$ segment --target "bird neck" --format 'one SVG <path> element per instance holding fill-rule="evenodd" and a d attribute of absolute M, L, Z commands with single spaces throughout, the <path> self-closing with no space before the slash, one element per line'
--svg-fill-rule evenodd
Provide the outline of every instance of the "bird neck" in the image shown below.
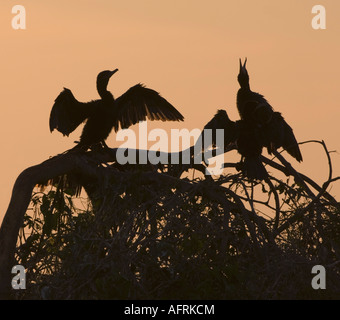
<path fill-rule="evenodd" d="M 245 91 L 251 91 L 250 88 L 249 81 L 248 81 L 241 83 L 241 89 L 243 89 Z"/>
<path fill-rule="evenodd" d="M 102 84 L 97 82 L 97 89 L 98 93 L 102 99 L 112 99 L 113 97 L 112 93 L 107 90 L 107 84 Z"/>

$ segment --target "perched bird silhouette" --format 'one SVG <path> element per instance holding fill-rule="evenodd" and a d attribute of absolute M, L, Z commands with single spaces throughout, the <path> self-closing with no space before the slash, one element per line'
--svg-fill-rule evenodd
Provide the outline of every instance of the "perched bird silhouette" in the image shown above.
<path fill-rule="evenodd" d="M 225 150 L 233 144 L 235 145 L 238 152 L 242 157 L 237 169 L 241 170 L 245 176 L 250 179 L 263 180 L 268 176 L 267 172 L 262 163 L 260 158 L 262 151 L 262 143 L 260 133 L 257 126 L 252 123 L 252 122 L 245 120 L 232 121 L 225 110 L 220 109 L 208 123 L 204 127 L 202 134 L 202 141 L 204 141 L 205 129 L 212 129 L 212 147 L 218 147 L 217 140 L 218 129 L 223 129 L 224 146 Z M 203 150 L 210 146 L 205 144 Z"/>
<path fill-rule="evenodd" d="M 119 128 L 125 129 L 139 122 L 147 119 L 151 120 L 174 121 L 183 121 L 184 119 L 181 113 L 157 92 L 140 84 L 133 86 L 117 99 L 114 99 L 112 93 L 107 90 L 108 83 L 112 75 L 118 71 L 118 68 L 112 71 L 106 70 L 99 73 L 97 77 L 97 90 L 101 99 L 95 100 L 88 102 L 79 102 L 70 90 L 66 88 L 60 93 L 56 99 L 51 111 L 49 124 L 51 133 L 55 129 L 67 136 L 77 128 L 81 123 L 86 122 L 81 135 L 80 141 L 76 147 L 87 149 L 92 146 L 101 143 L 106 146 L 105 141 L 113 128 L 117 132 Z"/>
<path fill-rule="evenodd" d="M 284 119 L 280 112 L 275 112 L 273 108 L 261 94 L 251 91 L 249 81 L 249 76 L 246 67 L 247 58 L 242 66 L 241 58 L 240 60 L 240 70 L 238 76 L 238 81 L 240 85 L 240 88 L 237 93 L 237 107 L 241 120 L 245 120 L 249 124 L 256 126 L 263 146 L 267 148 L 268 153 L 270 154 L 275 150 L 281 147 L 284 149 L 299 162 L 303 161 L 300 149 L 292 129 Z"/>

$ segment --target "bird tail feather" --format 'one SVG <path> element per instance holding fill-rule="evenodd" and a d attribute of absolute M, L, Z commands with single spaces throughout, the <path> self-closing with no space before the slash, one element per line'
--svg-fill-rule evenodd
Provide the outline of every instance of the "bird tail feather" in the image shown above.
<path fill-rule="evenodd" d="M 243 162 L 242 170 L 246 177 L 250 178 L 248 179 L 262 180 L 266 179 L 268 176 L 268 174 L 259 157 L 245 157 L 244 161 Z"/>

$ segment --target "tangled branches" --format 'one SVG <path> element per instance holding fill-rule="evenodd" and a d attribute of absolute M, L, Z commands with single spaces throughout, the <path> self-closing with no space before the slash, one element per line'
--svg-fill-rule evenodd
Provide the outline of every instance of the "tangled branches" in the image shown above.
<path fill-rule="evenodd" d="M 274 159 L 261 158 L 266 166 L 277 173 L 261 183 L 249 181 L 233 169 L 235 164 L 225 164 L 225 174 L 215 179 L 205 175 L 205 167 L 201 165 L 170 165 L 157 167 L 150 164 L 122 166 L 115 162 L 115 150 L 83 153 L 65 153 L 24 171 L 14 187 L 12 200 L 0 232 L 1 249 L 0 262 L 10 265 L 14 250 L 8 236 L 4 238 L 4 231 L 10 232 L 17 242 L 15 260 L 26 267 L 30 281 L 24 293 L 15 293 L 14 298 L 81 299 L 231 299 L 320 298 L 339 298 L 340 224 L 339 203 L 326 191 L 330 184 L 338 179 L 332 177 L 331 158 L 324 142 L 320 142 L 328 157 L 330 172 L 329 179 L 321 186 L 297 171 L 277 152 Z M 311 289 L 311 267 L 322 263 L 327 269 L 327 291 L 322 292 Z M 69 181 L 80 183 L 86 191 L 86 199 L 75 197 L 75 190 Z M 35 185 L 44 183 L 53 178 L 53 184 L 43 190 L 36 189 L 32 196 L 32 190 Z M 6 273 L 3 264 L 0 272 Z"/>

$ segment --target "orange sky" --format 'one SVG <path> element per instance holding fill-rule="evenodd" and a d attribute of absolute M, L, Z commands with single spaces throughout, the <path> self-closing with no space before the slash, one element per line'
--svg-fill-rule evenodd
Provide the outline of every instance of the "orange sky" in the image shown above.
<path fill-rule="evenodd" d="M 80 128 L 67 139 L 58 133 L 50 134 L 48 126 L 48 117 L 54 100 L 64 86 L 70 88 L 78 100 L 87 101 L 98 97 L 95 85 L 96 74 L 101 70 L 119 68 L 119 72 L 110 81 L 109 88 L 117 97 L 134 84 L 141 82 L 158 91 L 175 106 L 179 109 L 186 119 L 184 123 L 157 123 L 149 127 L 172 128 L 201 128 L 214 114 L 217 108 L 226 108 L 232 120 L 238 118 L 235 103 L 237 89 L 238 59 L 248 57 L 248 67 L 252 90 L 262 92 L 276 110 L 282 112 L 286 120 L 293 128 L 298 140 L 324 139 L 330 150 L 338 150 L 332 156 L 335 176 L 340 175 L 340 163 L 338 81 L 340 70 L 340 2 L 332 0 L 309 1 L 235 0 L 228 1 L 222 0 L 161 0 L 87 0 L 77 1 L 7 0 L 0 3 L 0 84 L 1 96 L 0 141 L 2 148 L 1 167 L 0 222 L 6 210 L 14 181 L 21 171 L 73 146 L 73 141 L 79 138 Z M 328 175 L 327 160 L 320 146 L 315 144 L 301 145 L 304 161 L 301 165 L 287 156 L 295 168 L 321 183 Z M 312 8 L 316 4 L 325 5 L 327 15 L 327 30 L 315 30 L 311 28 Z M 14 30 L 11 25 L 12 15 L 11 10 L 15 4 L 24 5 L 27 15 L 27 30 Z M 339 199 L 340 181 L 333 184 L 331 193 Z M 107 142 L 109 146 L 117 146 L 112 133 Z"/>

